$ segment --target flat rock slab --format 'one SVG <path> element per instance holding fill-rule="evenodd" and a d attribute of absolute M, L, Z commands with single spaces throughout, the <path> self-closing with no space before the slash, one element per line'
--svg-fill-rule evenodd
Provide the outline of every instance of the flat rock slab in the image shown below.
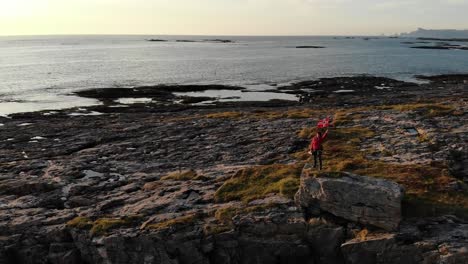
<path fill-rule="evenodd" d="M 391 231 L 398 229 L 401 218 L 401 203 L 404 192 L 403 188 L 399 185 L 391 181 L 356 175 L 348 173 L 317 173 L 310 165 L 306 165 L 303 170 L 301 177 L 301 183 L 300 188 L 295 198 L 298 205 L 306 209 L 313 211 L 318 209 L 332 214 L 345 219 L 367 225 L 370 225 Z"/>

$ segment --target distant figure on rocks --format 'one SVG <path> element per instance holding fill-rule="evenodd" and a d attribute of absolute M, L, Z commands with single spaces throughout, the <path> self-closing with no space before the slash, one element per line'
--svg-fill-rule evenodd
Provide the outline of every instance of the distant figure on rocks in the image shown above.
<path fill-rule="evenodd" d="M 323 148 L 322 144 L 325 140 L 327 138 L 328 132 L 328 128 L 325 133 L 321 134 L 323 133 L 319 130 L 316 135 L 312 138 L 310 146 L 310 151 L 308 152 L 314 156 L 314 168 L 317 168 L 317 159 L 319 162 L 319 169 L 322 170 L 322 156 Z"/>

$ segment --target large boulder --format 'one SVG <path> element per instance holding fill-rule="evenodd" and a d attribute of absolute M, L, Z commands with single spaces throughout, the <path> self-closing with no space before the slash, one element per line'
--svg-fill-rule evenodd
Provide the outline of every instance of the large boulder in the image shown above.
<path fill-rule="evenodd" d="M 323 211 L 327 212 L 344 219 L 360 223 L 366 225 L 370 225 L 392 231 L 397 230 L 401 219 L 401 202 L 403 197 L 404 191 L 402 187 L 395 183 L 387 180 L 355 175 L 348 173 L 315 173 L 310 165 L 306 165 L 302 171 L 300 188 L 296 195 L 295 199 L 297 204 L 309 212 L 316 213 Z"/>

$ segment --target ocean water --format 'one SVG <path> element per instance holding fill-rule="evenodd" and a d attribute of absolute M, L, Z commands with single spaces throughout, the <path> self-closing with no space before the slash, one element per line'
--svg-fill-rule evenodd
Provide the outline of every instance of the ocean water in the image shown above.
<path fill-rule="evenodd" d="M 401 43 L 412 39 L 399 39 L 383 38 L 367 40 L 358 37 L 353 39 L 341 37 L 244 37 L 182 36 L 29 36 L 27 37 L 0 37 L 0 115 L 29 111 L 91 105 L 96 104 L 94 100 L 78 98 L 69 94 L 73 91 L 90 88 L 127 87 L 161 84 L 219 84 L 240 85 L 255 90 L 268 89 L 271 84 L 281 84 L 324 77 L 349 76 L 361 74 L 368 74 L 412 81 L 415 74 L 429 74 L 468 73 L 468 51 L 452 50 L 433 50 L 411 49 L 408 44 Z M 236 43 L 188 42 L 177 42 L 174 40 L 199 40 L 216 38 L 229 39 Z M 325 46 L 325 49 L 296 49 L 295 47 L 305 45 Z M 169 42 L 147 42 L 149 38 L 167 39 Z"/>

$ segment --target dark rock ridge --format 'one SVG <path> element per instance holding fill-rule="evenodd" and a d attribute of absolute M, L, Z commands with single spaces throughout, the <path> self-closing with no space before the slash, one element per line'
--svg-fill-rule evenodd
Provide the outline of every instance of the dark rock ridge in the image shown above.
<path fill-rule="evenodd" d="M 465 85 L 463 84 L 468 84 L 468 74 L 448 74 L 444 75 L 435 75 L 431 76 L 417 75 L 416 77 L 419 79 L 431 81 L 432 83 L 440 85 L 454 84 L 458 85 L 460 84 Z"/>
<path fill-rule="evenodd" d="M 324 46 L 296 46 L 297 49 L 320 49 L 325 48 Z"/>
<path fill-rule="evenodd" d="M 166 42 L 169 40 L 159 39 L 149 39 L 146 41 L 155 42 Z"/>
<path fill-rule="evenodd" d="M 468 47 L 466 47 L 455 45 L 438 45 L 434 46 L 414 46 L 410 48 L 417 49 L 428 49 L 445 50 L 468 50 Z"/>
<path fill-rule="evenodd" d="M 100 88 L 84 90 L 75 92 L 76 95 L 89 98 L 97 99 L 101 101 L 109 103 L 114 100 L 121 98 L 150 98 L 156 101 L 163 102 L 172 102 L 177 99 L 190 99 L 190 98 L 177 96 L 172 93 L 178 92 L 196 92 L 208 90 L 242 90 L 246 89 L 242 87 L 219 85 L 156 85 L 154 86 L 148 86 L 129 88 Z M 205 98 L 191 98 L 194 101 L 202 101 L 212 99 L 205 96 Z"/>
<path fill-rule="evenodd" d="M 234 43 L 234 41 L 233 40 L 223 39 L 206 39 L 202 41 L 207 42 L 222 43 Z"/>
<path fill-rule="evenodd" d="M 404 41 L 406 42 L 401 42 L 401 44 L 428 44 L 432 42 L 424 41 Z"/>
<path fill-rule="evenodd" d="M 206 39 L 202 40 L 175 40 L 175 42 L 190 43 L 197 42 L 201 42 L 218 43 L 233 43 L 236 41 L 225 39 Z M 154 42 L 167 42 L 170 40 L 162 39 L 147 39 L 147 41 Z"/>
<path fill-rule="evenodd" d="M 390 94 L 394 95 L 404 91 L 406 92 L 417 87 L 419 85 L 413 83 L 396 80 L 388 78 L 363 75 L 362 76 L 327 78 L 323 78 L 316 80 L 298 82 L 287 86 L 278 87 L 278 91 L 286 93 L 297 94 L 301 96 L 300 101 L 303 102 L 317 102 L 327 98 L 343 96 L 353 97 L 355 99 L 343 99 L 350 102 L 355 102 L 357 98 L 369 98 L 368 95 L 377 95 L 382 96 L 386 94 Z"/>

